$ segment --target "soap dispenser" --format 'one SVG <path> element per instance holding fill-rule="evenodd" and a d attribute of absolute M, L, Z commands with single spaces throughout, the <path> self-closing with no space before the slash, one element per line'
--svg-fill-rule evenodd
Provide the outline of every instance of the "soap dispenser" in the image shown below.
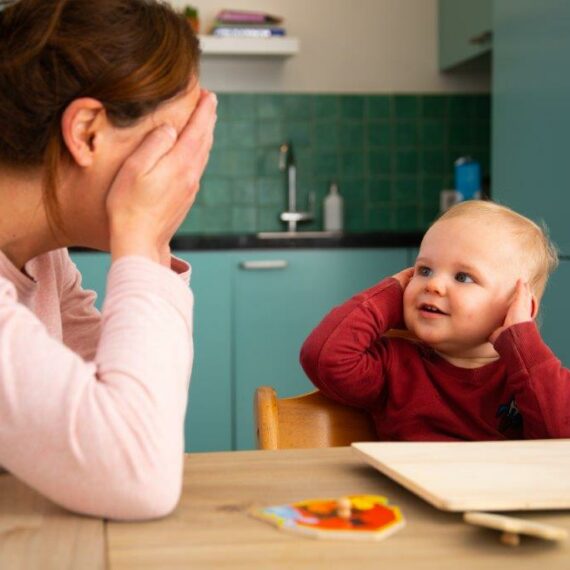
<path fill-rule="evenodd" d="M 330 185 L 329 192 L 325 198 L 324 203 L 324 231 L 335 231 L 339 232 L 343 230 L 343 199 L 339 192 L 337 183 L 333 181 Z"/>

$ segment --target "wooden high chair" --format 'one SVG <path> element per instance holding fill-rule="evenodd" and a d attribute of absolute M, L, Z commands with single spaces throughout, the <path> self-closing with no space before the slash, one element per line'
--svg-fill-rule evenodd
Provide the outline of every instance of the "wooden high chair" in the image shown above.
<path fill-rule="evenodd" d="M 377 439 L 372 419 L 364 411 L 337 403 L 325 397 L 319 390 L 290 398 L 278 398 L 274 388 L 267 386 L 263 386 L 256 389 L 254 404 L 256 421 L 257 445 L 259 449 L 270 450 L 293 448 L 310 448 L 347 446 L 356 441 L 369 441 Z"/>

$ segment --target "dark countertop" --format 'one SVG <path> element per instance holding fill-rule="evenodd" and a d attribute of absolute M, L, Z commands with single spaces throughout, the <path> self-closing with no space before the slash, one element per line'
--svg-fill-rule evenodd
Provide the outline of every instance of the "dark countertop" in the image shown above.
<path fill-rule="evenodd" d="M 288 237 L 284 231 L 282 238 L 280 234 L 271 233 L 272 236 L 278 235 L 280 237 L 263 238 L 256 234 L 193 235 L 175 236 L 171 242 L 171 250 L 223 250 L 246 249 L 315 249 L 338 248 L 379 248 L 412 247 L 419 246 L 423 232 L 389 232 L 357 233 L 330 235 L 324 232 L 304 232 L 300 232 L 294 237 Z"/>

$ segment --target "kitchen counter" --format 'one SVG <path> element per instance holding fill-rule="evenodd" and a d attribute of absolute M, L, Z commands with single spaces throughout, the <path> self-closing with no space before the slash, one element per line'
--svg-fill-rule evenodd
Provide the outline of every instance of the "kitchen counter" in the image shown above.
<path fill-rule="evenodd" d="M 378 248 L 411 247 L 418 247 L 424 232 L 385 232 L 363 233 L 335 234 L 324 232 L 299 232 L 295 235 L 284 233 L 250 234 L 239 234 L 185 235 L 175 236 L 171 243 L 171 248 L 178 251 L 191 250 L 223 250 L 246 249 L 314 249 L 337 248 Z"/>

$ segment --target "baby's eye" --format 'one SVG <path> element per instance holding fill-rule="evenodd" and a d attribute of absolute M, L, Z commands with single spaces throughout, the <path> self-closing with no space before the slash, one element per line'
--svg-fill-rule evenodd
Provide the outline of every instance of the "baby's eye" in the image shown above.
<path fill-rule="evenodd" d="M 427 277 L 431 275 L 431 270 L 429 267 L 423 266 L 421 266 L 417 268 L 416 273 L 421 276 L 423 277 Z"/>
<path fill-rule="evenodd" d="M 460 272 L 456 274 L 455 278 L 458 282 L 465 283 L 473 283 L 474 281 L 472 277 L 468 274 L 464 272 Z"/>

